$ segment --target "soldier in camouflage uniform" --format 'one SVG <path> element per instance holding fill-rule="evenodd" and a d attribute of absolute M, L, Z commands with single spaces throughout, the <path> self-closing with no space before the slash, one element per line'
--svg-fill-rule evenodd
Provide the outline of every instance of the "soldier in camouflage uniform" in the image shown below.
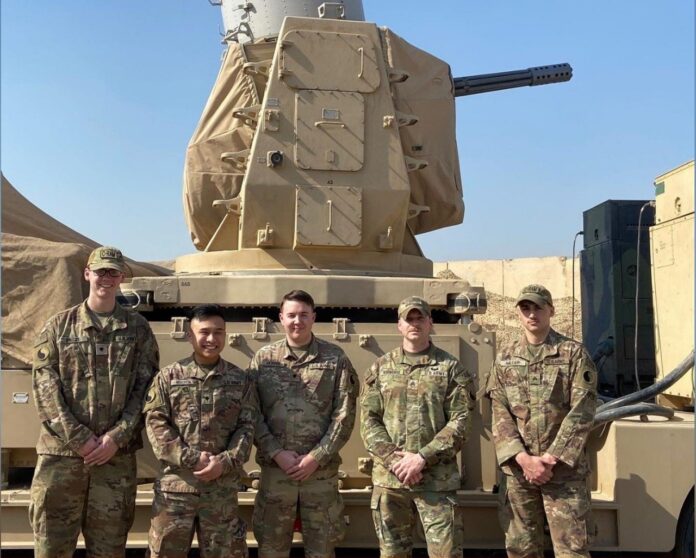
<path fill-rule="evenodd" d="M 336 544 L 341 540 L 345 528 L 342 515 L 343 505 L 338 489 L 339 451 L 349 438 L 355 421 L 356 399 L 359 389 L 358 378 L 349 360 L 339 347 L 314 337 L 312 327 L 315 320 L 314 301 L 308 293 L 298 290 L 285 295 L 281 303 L 280 320 L 287 338 L 262 348 L 254 357 L 249 368 L 255 376 L 260 405 L 260 415 L 256 429 L 257 460 L 261 467 L 260 485 L 254 506 L 253 529 L 259 545 L 259 558 L 281 558 L 289 555 L 295 521 L 298 516 L 301 522 L 305 553 L 308 558 L 327 558 L 333 556 Z"/>
<path fill-rule="evenodd" d="M 216 305 L 198 306 L 193 310 L 188 338 L 193 347 L 193 355 L 164 368 L 156 376 L 148 392 L 145 408 L 147 433 L 155 454 L 160 459 L 161 469 L 155 487 L 149 543 L 152 558 L 185 558 L 188 554 L 195 529 L 201 555 L 208 558 L 243 558 L 248 557 L 245 522 L 239 517 L 237 496 L 243 465 L 250 455 L 257 409 L 255 389 L 248 373 L 219 357 L 225 346 L 225 322 L 222 312 Z"/>
<path fill-rule="evenodd" d="M 423 523 L 429 558 L 461 558 L 463 546 L 463 527 L 461 510 L 455 497 L 461 482 L 456 457 L 465 442 L 474 400 L 472 377 L 452 355 L 436 347 L 429 338 L 433 325 L 429 305 L 420 297 L 409 297 L 400 304 L 398 311 L 398 328 L 403 337 L 402 345 L 379 358 L 367 372 L 361 403 L 361 434 L 367 450 L 373 457 L 372 481 L 374 485 L 371 506 L 382 557 L 405 558 L 411 555 L 416 511 Z"/>
<path fill-rule="evenodd" d="M 38 460 L 31 489 L 30 520 L 33 528 L 36 558 L 58 558 L 72 556 L 81 529 L 84 537 L 88 557 L 116 557 L 124 555 L 127 535 L 133 521 L 137 485 L 135 451 L 142 446 L 142 407 L 148 385 L 158 366 L 158 351 L 156 341 L 146 320 L 138 314 L 125 309 L 116 303 L 116 295 L 127 268 L 121 252 L 112 247 L 99 247 L 90 254 L 84 276 L 90 286 L 89 296 L 84 302 L 52 317 L 40 333 L 34 352 L 33 375 L 33 392 L 41 424 L 40 436 L 37 446 Z"/>
<path fill-rule="evenodd" d="M 492 402 L 493 418 L 493 433 L 498 462 L 504 474 L 504 482 L 501 488 L 501 523 L 506 535 L 506 549 L 510 557 L 543 557 L 544 538 L 543 525 L 545 516 L 549 527 L 555 555 L 565 557 L 588 556 L 588 528 L 590 497 L 586 481 L 589 473 L 589 466 L 585 453 L 585 444 L 593 423 L 596 401 L 596 371 L 591 359 L 581 344 L 555 332 L 549 324 L 555 310 L 550 292 L 541 285 L 530 285 L 522 289 L 517 301 L 518 314 L 524 329 L 524 335 L 499 351 L 487 385 L 487 392 Z"/>

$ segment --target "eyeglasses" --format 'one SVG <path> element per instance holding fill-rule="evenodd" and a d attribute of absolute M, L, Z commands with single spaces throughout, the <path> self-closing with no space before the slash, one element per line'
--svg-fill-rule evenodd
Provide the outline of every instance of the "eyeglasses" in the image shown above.
<path fill-rule="evenodd" d="M 97 276 L 102 277 L 103 277 L 108 274 L 109 276 L 114 278 L 118 277 L 122 275 L 122 272 L 118 270 L 114 269 L 106 268 L 100 268 L 102 269 L 92 270 Z"/>

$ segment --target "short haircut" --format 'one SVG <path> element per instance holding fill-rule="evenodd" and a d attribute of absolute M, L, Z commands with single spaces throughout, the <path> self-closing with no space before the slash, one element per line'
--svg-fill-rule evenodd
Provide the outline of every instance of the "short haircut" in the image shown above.
<path fill-rule="evenodd" d="M 194 320 L 202 321 L 209 318 L 216 317 L 220 317 L 224 323 L 225 318 L 220 306 L 212 304 L 207 304 L 205 305 L 201 305 L 194 307 L 190 313 L 190 319 L 191 323 Z"/>
<path fill-rule="evenodd" d="M 292 301 L 301 302 L 306 304 L 310 306 L 313 312 L 315 311 L 315 304 L 314 300 L 310 294 L 303 290 L 292 290 L 284 295 L 281 301 L 280 308 L 282 313 L 284 303 L 287 301 Z"/>

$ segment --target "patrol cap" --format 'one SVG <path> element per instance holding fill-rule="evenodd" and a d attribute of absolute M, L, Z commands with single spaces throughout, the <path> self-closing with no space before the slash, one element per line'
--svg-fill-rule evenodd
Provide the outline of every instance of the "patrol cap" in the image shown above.
<path fill-rule="evenodd" d="M 125 274 L 128 268 L 121 251 L 114 247 L 102 246 L 93 250 L 90 255 L 86 266 L 91 270 L 106 269 L 115 269 Z"/>
<path fill-rule="evenodd" d="M 522 288 L 516 300 L 516 305 L 523 301 L 530 301 L 541 307 L 545 305 L 553 306 L 553 300 L 550 291 L 540 284 L 531 284 Z"/>
<path fill-rule="evenodd" d="M 425 316 L 431 317 L 431 312 L 429 304 L 422 298 L 415 296 L 411 296 L 401 301 L 401 302 L 398 308 L 398 314 L 399 318 L 405 318 L 412 309 L 417 309 Z"/>

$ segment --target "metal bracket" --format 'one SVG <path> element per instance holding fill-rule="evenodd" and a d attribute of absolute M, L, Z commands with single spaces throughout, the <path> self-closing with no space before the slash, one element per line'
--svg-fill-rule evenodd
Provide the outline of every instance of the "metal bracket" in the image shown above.
<path fill-rule="evenodd" d="M 172 329 L 169 334 L 171 339 L 185 339 L 188 328 L 188 318 L 184 317 L 171 317 Z"/>
<path fill-rule="evenodd" d="M 269 333 L 267 327 L 270 320 L 265 317 L 252 317 L 253 324 L 252 339 L 259 340 L 264 340 L 269 337 Z"/>
<path fill-rule="evenodd" d="M 244 120 L 245 124 L 249 126 L 255 127 L 258 121 L 261 105 L 253 105 L 253 106 L 238 108 L 233 109 L 232 113 L 233 117 L 239 119 Z"/>
<path fill-rule="evenodd" d="M 270 223 L 266 223 L 265 229 L 257 229 L 257 247 L 268 247 L 273 246 L 274 242 L 274 230 L 271 228 Z"/>
<path fill-rule="evenodd" d="M 325 2 L 318 6 L 318 14 L 319 18 L 340 19 L 345 19 L 345 7 L 342 3 L 336 2 Z"/>
<path fill-rule="evenodd" d="M 413 204 L 409 204 L 407 219 L 412 219 L 416 217 L 422 213 L 431 211 L 429 206 L 425 206 Z"/>
<path fill-rule="evenodd" d="M 396 110 L 396 118 L 398 122 L 398 126 L 401 127 L 412 126 L 419 122 L 419 117 L 415 115 L 401 112 Z"/>
<path fill-rule="evenodd" d="M 408 156 L 403 156 L 406 163 L 407 171 L 411 172 L 423 169 L 427 167 L 428 163 L 426 160 L 413 158 Z"/>
<path fill-rule="evenodd" d="M 379 237 L 379 246 L 380 250 L 390 250 L 394 248 L 394 243 L 393 228 L 389 225 L 385 234 L 381 234 Z"/>
<path fill-rule="evenodd" d="M 370 335 L 365 334 L 359 336 L 359 347 L 364 348 L 368 346 L 373 337 Z"/>
<path fill-rule="evenodd" d="M 246 167 L 248 160 L 250 149 L 246 149 L 241 151 L 233 152 L 224 152 L 220 154 L 220 158 L 222 162 L 232 163 L 240 167 Z"/>
<path fill-rule="evenodd" d="M 335 325 L 335 330 L 333 334 L 333 338 L 337 340 L 343 340 L 348 339 L 349 335 L 346 329 L 347 328 L 347 324 L 350 320 L 347 318 L 333 318 L 333 322 Z"/>
<path fill-rule="evenodd" d="M 262 76 L 268 78 L 270 69 L 271 60 L 262 60 L 264 61 L 252 62 L 248 62 L 243 65 L 244 72 L 248 75 L 257 75 Z"/>
<path fill-rule="evenodd" d="M 231 347 L 239 347 L 242 343 L 242 334 L 240 333 L 230 333 L 227 337 L 227 344 Z"/>
<path fill-rule="evenodd" d="M 266 109 L 264 112 L 264 118 L 263 122 L 264 126 L 264 130 L 270 132 L 275 132 L 279 131 L 280 123 L 280 110 L 276 109 Z"/>

